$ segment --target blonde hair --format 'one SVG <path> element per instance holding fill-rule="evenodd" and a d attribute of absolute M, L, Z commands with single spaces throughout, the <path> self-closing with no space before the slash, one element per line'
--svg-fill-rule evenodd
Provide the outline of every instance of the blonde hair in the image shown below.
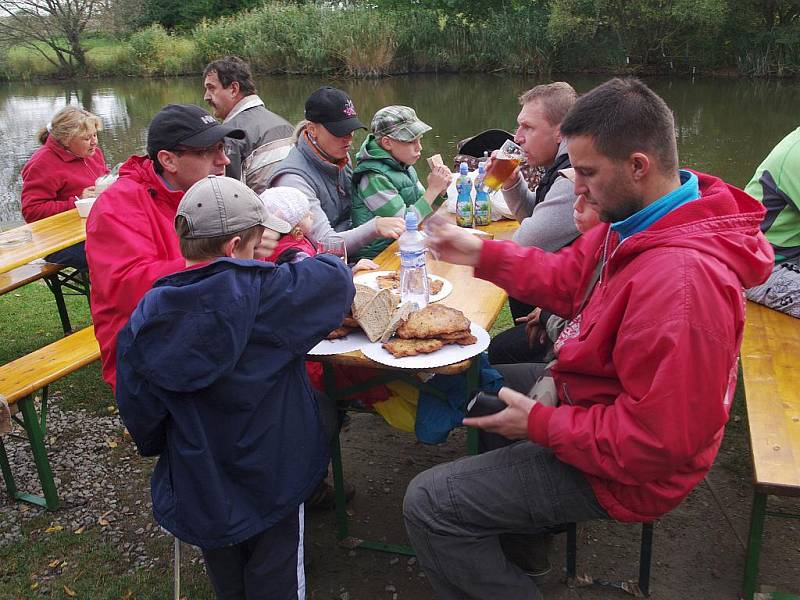
<path fill-rule="evenodd" d="M 545 117 L 550 125 L 558 125 L 562 121 L 577 99 L 577 93 L 571 85 L 565 82 L 552 82 L 554 83 L 538 85 L 522 94 L 519 98 L 520 105 L 524 106 L 528 103 L 537 100 L 541 103 Z"/>
<path fill-rule="evenodd" d="M 92 126 L 96 132 L 102 130 L 102 123 L 99 117 L 78 106 L 69 105 L 63 108 L 54 115 L 50 123 L 38 132 L 37 137 L 40 143 L 44 144 L 50 135 L 63 146 L 67 145 L 74 136 L 91 131 Z"/>

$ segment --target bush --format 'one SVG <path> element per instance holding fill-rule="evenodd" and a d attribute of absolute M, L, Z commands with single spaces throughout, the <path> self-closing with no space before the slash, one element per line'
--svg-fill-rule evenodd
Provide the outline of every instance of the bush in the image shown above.
<path fill-rule="evenodd" d="M 131 35 L 127 45 L 129 49 L 127 63 L 119 65 L 125 71 L 127 67 L 131 74 L 146 75 L 176 75 L 188 73 L 197 68 L 194 58 L 196 53 L 194 42 L 189 38 L 182 38 L 169 34 L 161 25 L 152 25 Z"/>

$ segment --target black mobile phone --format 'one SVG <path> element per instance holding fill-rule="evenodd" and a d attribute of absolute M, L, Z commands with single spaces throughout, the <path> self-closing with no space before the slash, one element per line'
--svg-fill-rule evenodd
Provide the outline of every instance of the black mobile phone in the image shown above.
<path fill-rule="evenodd" d="M 507 407 L 507 404 L 502 401 L 496 394 L 480 391 L 467 403 L 466 412 L 467 417 L 479 417 L 494 414 L 501 411 Z"/>

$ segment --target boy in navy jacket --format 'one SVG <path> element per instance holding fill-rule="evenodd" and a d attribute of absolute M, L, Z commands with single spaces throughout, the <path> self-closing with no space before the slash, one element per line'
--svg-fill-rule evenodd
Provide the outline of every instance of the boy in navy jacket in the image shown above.
<path fill-rule="evenodd" d="M 318 398 L 308 382 L 303 356 L 343 320 L 355 294 L 350 270 L 338 259 L 322 255 L 294 264 L 280 265 L 252 260 L 265 226 L 285 234 L 289 224 L 269 214 L 260 199 L 248 187 L 231 178 L 208 176 L 189 189 L 180 204 L 174 221 L 188 269 L 160 279 L 141 301 L 118 337 L 116 397 L 121 416 L 142 455 L 159 457 L 151 482 L 154 515 L 159 524 L 180 539 L 203 549 L 207 571 L 218 598 L 304 598 L 305 586 L 303 568 L 303 503 L 327 472 L 329 440 L 321 424 Z"/>

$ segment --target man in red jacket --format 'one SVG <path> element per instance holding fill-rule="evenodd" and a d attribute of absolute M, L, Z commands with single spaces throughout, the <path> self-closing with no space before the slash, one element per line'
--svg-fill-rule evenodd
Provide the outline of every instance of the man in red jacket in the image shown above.
<path fill-rule="evenodd" d="M 242 139 L 244 131 L 217 122 L 206 110 L 192 105 L 166 105 L 152 120 L 148 129 L 147 156 L 133 156 L 120 168 L 118 180 L 102 193 L 93 207 L 87 220 L 86 251 L 91 280 L 91 312 L 97 338 L 100 346 L 104 379 L 114 388 L 116 377 L 116 337 L 140 300 L 158 278 L 183 269 L 184 265 L 173 223 L 177 207 L 185 192 L 196 182 L 212 174 L 221 176 L 229 162 L 224 149 L 224 138 Z M 277 242 L 278 234 L 268 229 L 262 241 L 262 252 L 270 253 Z"/>
<path fill-rule="evenodd" d="M 419 475 L 410 485 L 403 504 L 406 525 L 419 559 L 440 599 L 501 598 L 508 600 L 542 598 L 533 580 L 503 555 L 500 534 L 536 534 L 560 523 L 603 518 L 634 522 L 652 521 L 676 507 L 708 472 L 718 451 L 732 400 L 744 320 L 744 288 L 766 279 L 772 266 L 772 249 L 758 229 L 765 210 L 748 195 L 712 176 L 679 169 L 673 117 L 665 102 L 637 79 L 612 79 L 579 98 L 560 126 L 575 172 L 575 191 L 597 210 L 604 222 L 555 254 L 502 241 L 482 241 L 452 225 L 434 225 L 430 243 L 446 261 L 474 266 L 476 276 L 490 280 L 511 294 L 571 320 L 557 342 L 558 360 L 552 371 L 558 406 L 548 406 L 525 394 L 535 381 L 509 372 L 518 391 L 503 387 L 499 395 L 508 407 L 493 415 L 464 421 L 469 425 L 523 441 L 495 451 L 435 467 Z"/>

